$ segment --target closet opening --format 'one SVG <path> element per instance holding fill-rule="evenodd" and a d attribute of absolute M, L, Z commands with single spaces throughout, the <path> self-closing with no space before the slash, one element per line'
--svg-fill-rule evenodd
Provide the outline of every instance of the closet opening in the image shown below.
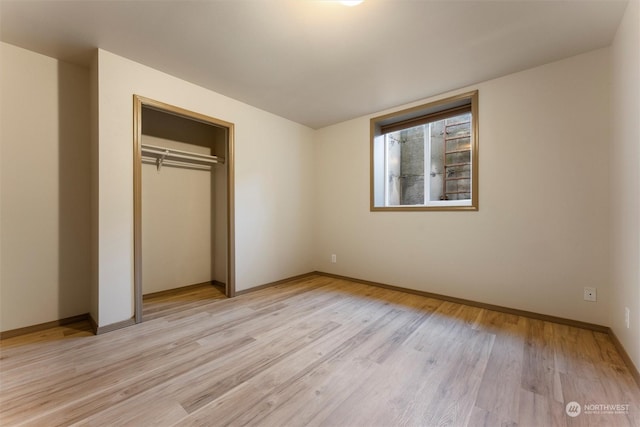
<path fill-rule="evenodd" d="M 135 320 L 137 324 L 144 320 L 144 299 L 172 293 L 198 298 L 233 297 L 235 293 L 234 269 L 233 187 L 233 124 L 134 94 L 134 282 Z"/>

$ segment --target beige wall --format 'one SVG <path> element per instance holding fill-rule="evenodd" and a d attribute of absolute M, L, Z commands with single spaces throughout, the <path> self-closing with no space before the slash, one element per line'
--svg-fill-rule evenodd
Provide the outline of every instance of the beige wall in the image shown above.
<path fill-rule="evenodd" d="M 612 91 L 612 126 L 610 175 L 611 179 L 610 193 L 611 213 L 611 264 L 612 298 L 609 324 L 626 349 L 638 369 L 640 369 L 640 3 L 636 0 L 632 0 L 629 4 L 616 36 L 612 49 L 613 80 Z M 624 307 L 630 308 L 630 329 L 626 328 L 624 317 Z"/>
<path fill-rule="evenodd" d="M 316 136 L 316 270 L 572 319 L 601 324 L 608 323 L 610 294 L 609 283 L 608 149 L 606 143 L 610 138 L 609 113 L 609 50 L 603 49 L 483 83 L 460 91 L 479 88 L 479 212 L 369 212 L 369 117 L 363 117 L 319 130 Z M 583 301 L 583 286 L 598 287 L 598 303 Z M 337 264 L 329 263 L 332 252 L 337 255 Z"/>
<path fill-rule="evenodd" d="M 130 319 L 133 315 L 133 254 L 132 119 L 132 95 L 137 94 L 233 123 L 235 127 L 235 175 L 236 289 L 241 290 L 313 270 L 312 249 L 313 131 L 305 127 L 102 50 L 98 51 L 99 95 L 99 161 L 98 240 L 99 327 Z"/>
<path fill-rule="evenodd" d="M 89 212 L 90 208 L 89 79 L 88 70 L 3 43 L 1 49 L 1 181 L 0 331 L 11 330 L 89 312 L 90 252 Z"/>

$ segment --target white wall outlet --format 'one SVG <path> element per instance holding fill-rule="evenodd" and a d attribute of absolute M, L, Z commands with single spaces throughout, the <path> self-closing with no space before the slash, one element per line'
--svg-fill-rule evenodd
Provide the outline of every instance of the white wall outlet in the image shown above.
<path fill-rule="evenodd" d="M 337 258 L 336 254 L 332 254 L 331 257 L 331 263 L 337 263 Z"/>
<path fill-rule="evenodd" d="M 596 288 L 592 287 L 584 287 L 584 300 L 586 301 L 590 301 L 594 302 L 598 300 L 597 299 Z"/>
<path fill-rule="evenodd" d="M 630 309 L 627 307 L 625 307 L 625 324 L 627 329 L 630 328 Z"/>

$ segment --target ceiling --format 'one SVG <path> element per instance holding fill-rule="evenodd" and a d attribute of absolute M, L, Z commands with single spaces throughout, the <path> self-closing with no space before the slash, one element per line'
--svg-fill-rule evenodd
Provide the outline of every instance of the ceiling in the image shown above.
<path fill-rule="evenodd" d="M 532 1 L 514 0 L 495 1 L 367 0 L 355 7 L 345 7 L 338 2 L 306 0 L 234 0 L 184 1 L 123 0 L 117 1 L 85 0 L 0 0 L 0 36 L 2 41 L 70 62 L 87 65 L 94 49 L 98 47 L 307 126 L 318 128 L 403 104 L 605 46 L 611 43 L 626 6 L 627 1 L 607 0 Z"/>

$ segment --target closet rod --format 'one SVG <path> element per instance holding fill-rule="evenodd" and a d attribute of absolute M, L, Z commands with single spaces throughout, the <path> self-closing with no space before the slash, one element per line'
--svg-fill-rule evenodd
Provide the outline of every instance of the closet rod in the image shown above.
<path fill-rule="evenodd" d="M 185 162 L 174 160 L 166 160 L 166 159 L 162 161 L 162 165 L 179 167 L 193 169 L 210 171 L 212 169 L 212 165 L 201 164 L 190 162 Z M 158 165 L 159 159 L 155 157 L 142 156 L 142 162 L 152 164 Z"/>
<path fill-rule="evenodd" d="M 142 153 L 153 154 L 157 156 L 161 156 L 163 160 L 169 160 L 169 158 L 175 158 L 211 164 L 224 163 L 224 159 L 214 156 L 203 154 L 189 152 L 181 150 L 166 148 L 142 143 L 141 148 Z"/>

